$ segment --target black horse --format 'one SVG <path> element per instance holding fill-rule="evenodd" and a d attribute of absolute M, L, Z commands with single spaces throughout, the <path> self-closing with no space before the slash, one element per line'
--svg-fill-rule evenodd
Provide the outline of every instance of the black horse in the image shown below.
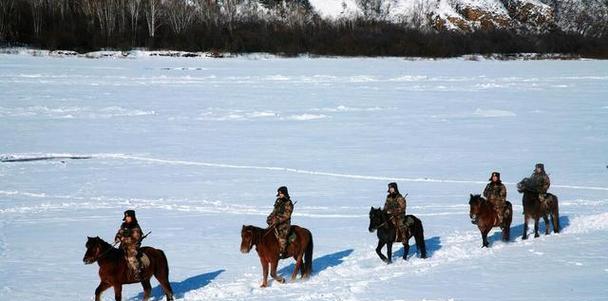
<path fill-rule="evenodd" d="M 523 194 L 522 199 L 522 203 L 524 211 L 524 222 L 522 239 L 528 239 L 528 220 L 534 220 L 534 237 L 539 237 L 539 220 L 542 216 L 545 224 L 545 235 L 549 235 L 551 226 L 553 226 L 553 231 L 556 233 L 560 233 L 558 197 L 550 193 L 545 194 L 545 198 L 544 202 L 541 202 L 538 192 L 531 188 L 530 189 L 529 181 L 527 178 L 518 183 L 517 187 L 518 191 Z M 551 223 L 548 222 L 550 218 Z"/>
<path fill-rule="evenodd" d="M 371 232 L 377 231 L 377 236 L 379 240 L 376 252 L 381 259 L 382 260 L 387 263 L 392 263 L 392 245 L 396 239 L 396 231 L 395 227 L 391 221 L 390 215 L 381 209 L 371 207 L 369 214 L 370 222 L 368 230 Z M 407 256 L 409 252 L 409 240 L 413 235 L 415 238 L 417 250 L 421 258 L 427 258 L 422 222 L 416 217 L 412 215 L 407 215 L 406 220 L 414 221 L 407 225 L 405 233 L 401 234 L 406 237 L 403 241 L 404 249 L 403 259 L 407 261 Z M 381 251 L 385 244 L 387 247 L 387 256 L 384 256 Z"/>

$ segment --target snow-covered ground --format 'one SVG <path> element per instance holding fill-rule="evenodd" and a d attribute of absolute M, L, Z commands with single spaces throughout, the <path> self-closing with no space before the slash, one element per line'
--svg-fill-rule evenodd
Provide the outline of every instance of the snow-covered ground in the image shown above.
<path fill-rule="evenodd" d="M 0 300 L 91 300 L 98 281 L 97 266 L 82 264 L 86 235 L 112 239 L 126 209 L 136 209 L 144 230 L 153 232 L 144 243 L 163 249 L 168 256 L 174 290 L 181 299 L 194 300 L 608 300 L 608 167 L 608 61 L 469 61 L 465 60 L 413 61 L 398 59 L 278 59 L 186 59 L 174 58 L 100 59 L 36 57 L 20 55 L 0 55 L 0 154 L 4 160 L 57 156 L 56 160 L 0 163 Z M 287 185 L 296 204 L 293 223 L 312 229 L 315 242 L 314 276 L 308 280 L 260 289 L 261 270 L 256 253 L 244 255 L 238 251 L 242 224 L 263 225 L 273 203 L 277 186 Z M 395 178 L 408 198 L 408 212 L 423 220 L 430 257 L 385 265 L 375 255 L 376 236 L 367 232 L 369 207 L 382 205 L 387 182 Z M 513 184 L 530 173 L 536 162 L 545 162 L 553 184 L 550 190 L 559 196 L 563 233 L 521 242 L 521 200 Z M 501 171 L 515 210 L 512 243 L 499 242 L 500 231 L 493 232 L 490 249 L 481 249 L 481 236 L 468 219 L 468 193 L 480 193 L 491 171 Z M 131 285 L 124 288 L 124 299 L 135 300 L 141 297 L 141 286 Z M 289 274 L 292 262 L 282 261 L 282 273 Z M 103 300 L 114 300 L 111 288 Z M 70 160 L 69 156 L 84 156 L 90 159 Z"/>

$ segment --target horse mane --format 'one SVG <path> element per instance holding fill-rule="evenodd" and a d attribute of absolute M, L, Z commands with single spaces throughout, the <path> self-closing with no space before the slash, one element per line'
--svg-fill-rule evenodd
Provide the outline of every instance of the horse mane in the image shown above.
<path fill-rule="evenodd" d="M 263 237 L 264 233 L 268 230 L 267 229 L 251 225 L 248 225 L 244 227 L 245 230 L 253 232 L 252 233 L 252 239 L 254 244 L 256 244 L 260 242 Z"/>
<path fill-rule="evenodd" d="M 98 245 L 100 245 L 102 252 L 108 252 L 106 256 L 117 255 L 118 255 L 123 252 L 120 249 L 115 247 L 101 238 L 97 236 L 92 238 Z M 107 251 L 110 249 L 112 251 Z"/>
<path fill-rule="evenodd" d="M 480 194 L 471 194 L 470 202 L 471 201 L 473 201 L 478 200 L 482 202 L 488 201 Z"/>
<path fill-rule="evenodd" d="M 481 195 L 479 194 L 474 194 L 476 195 L 471 195 L 471 198 L 469 202 L 469 205 L 472 205 L 472 203 L 478 201 L 480 206 L 483 207 L 489 207 L 493 206 L 488 200 Z"/>

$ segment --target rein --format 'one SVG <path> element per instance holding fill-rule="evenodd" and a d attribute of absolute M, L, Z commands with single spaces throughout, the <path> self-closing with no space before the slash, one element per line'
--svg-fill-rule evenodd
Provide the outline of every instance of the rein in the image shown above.
<path fill-rule="evenodd" d="M 376 229 L 378 229 L 384 226 L 391 221 L 394 217 L 395 216 L 391 216 L 390 218 L 377 226 L 376 225 Z"/>
<path fill-rule="evenodd" d="M 110 245 L 110 248 L 109 248 L 97 256 L 95 257 L 95 261 L 99 261 L 97 260 L 101 259 L 111 251 L 115 248 L 114 247 L 119 243 L 117 242 L 113 243 L 115 244 Z"/>

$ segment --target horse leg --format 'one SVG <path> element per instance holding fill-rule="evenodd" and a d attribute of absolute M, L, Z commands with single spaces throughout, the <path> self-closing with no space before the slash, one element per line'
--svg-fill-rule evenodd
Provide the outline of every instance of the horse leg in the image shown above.
<path fill-rule="evenodd" d="M 393 242 L 388 242 L 387 245 L 387 261 L 388 259 L 387 263 L 392 263 L 392 248 Z"/>
<path fill-rule="evenodd" d="M 376 249 L 376 252 L 383 262 L 388 262 L 386 257 L 382 254 L 382 248 L 383 248 L 385 243 L 381 240 L 379 240 L 378 243 L 378 245 Z"/>
<path fill-rule="evenodd" d="M 100 282 L 100 283 L 96 289 L 95 292 L 95 301 L 100 301 L 101 294 L 110 287 L 111 287 L 111 285 L 105 282 Z"/>
<path fill-rule="evenodd" d="M 487 236 L 490 231 L 489 229 L 483 229 L 482 232 L 482 248 L 485 247 L 489 247 L 489 243 L 487 237 Z"/>
<path fill-rule="evenodd" d="M 300 254 L 300 255 L 294 258 L 295 260 L 296 258 L 296 262 L 294 270 L 291 276 L 291 280 L 293 281 L 295 280 L 299 270 L 302 269 L 302 260 L 303 254 Z"/>
<path fill-rule="evenodd" d="M 149 279 L 148 280 L 144 280 L 141 282 L 144 290 L 144 295 L 143 300 L 145 301 L 149 300 L 151 294 L 151 290 L 152 288 Z"/>
<path fill-rule="evenodd" d="M 528 217 L 527 214 L 524 218 L 523 231 L 522 240 L 526 240 L 528 237 L 527 233 L 528 231 Z"/>
<path fill-rule="evenodd" d="M 269 270 L 268 267 L 269 263 L 262 257 L 260 257 L 261 264 L 263 269 L 263 280 L 261 286 L 262 287 L 267 287 L 268 285 L 268 280 L 267 282 Z"/>
<path fill-rule="evenodd" d="M 174 300 L 173 293 L 168 277 L 164 278 L 158 278 L 157 276 L 157 279 L 163 290 L 166 296 L 166 300 L 169 301 L 170 301 Z M 146 282 L 150 285 L 149 278 Z"/>
<path fill-rule="evenodd" d="M 549 235 L 550 234 L 550 230 L 551 226 L 549 222 L 549 219 L 546 213 L 545 215 L 544 213 L 543 217 L 545 228 L 545 235 Z"/>
<path fill-rule="evenodd" d="M 407 260 L 407 256 L 409 253 L 410 246 L 408 241 L 404 241 L 406 242 L 403 242 L 404 249 L 403 260 Z"/>
<path fill-rule="evenodd" d="M 281 283 L 285 283 L 285 279 L 284 278 L 277 275 L 277 268 L 279 259 L 277 258 L 271 262 L 271 267 L 270 274 L 273 279 Z"/>
<path fill-rule="evenodd" d="M 553 230 L 555 233 L 559 233 L 560 232 L 559 215 L 557 211 L 557 209 L 554 209 L 556 210 L 552 213 L 552 217 L 551 217 L 553 224 Z"/>
<path fill-rule="evenodd" d="M 122 299 L 122 285 L 120 284 L 118 284 L 113 286 L 115 294 L 115 301 L 121 301 Z"/>
<path fill-rule="evenodd" d="M 534 237 L 536 238 L 540 236 L 538 232 L 539 226 L 539 218 L 535 218 L 534 229 Z"/>
<path fill-rule="evenodd" d="M 510 224 L 506 224 L 501 228 L 502 232 L 502 239 L 503 241 L 508 242 L 510 239 Z"/>

